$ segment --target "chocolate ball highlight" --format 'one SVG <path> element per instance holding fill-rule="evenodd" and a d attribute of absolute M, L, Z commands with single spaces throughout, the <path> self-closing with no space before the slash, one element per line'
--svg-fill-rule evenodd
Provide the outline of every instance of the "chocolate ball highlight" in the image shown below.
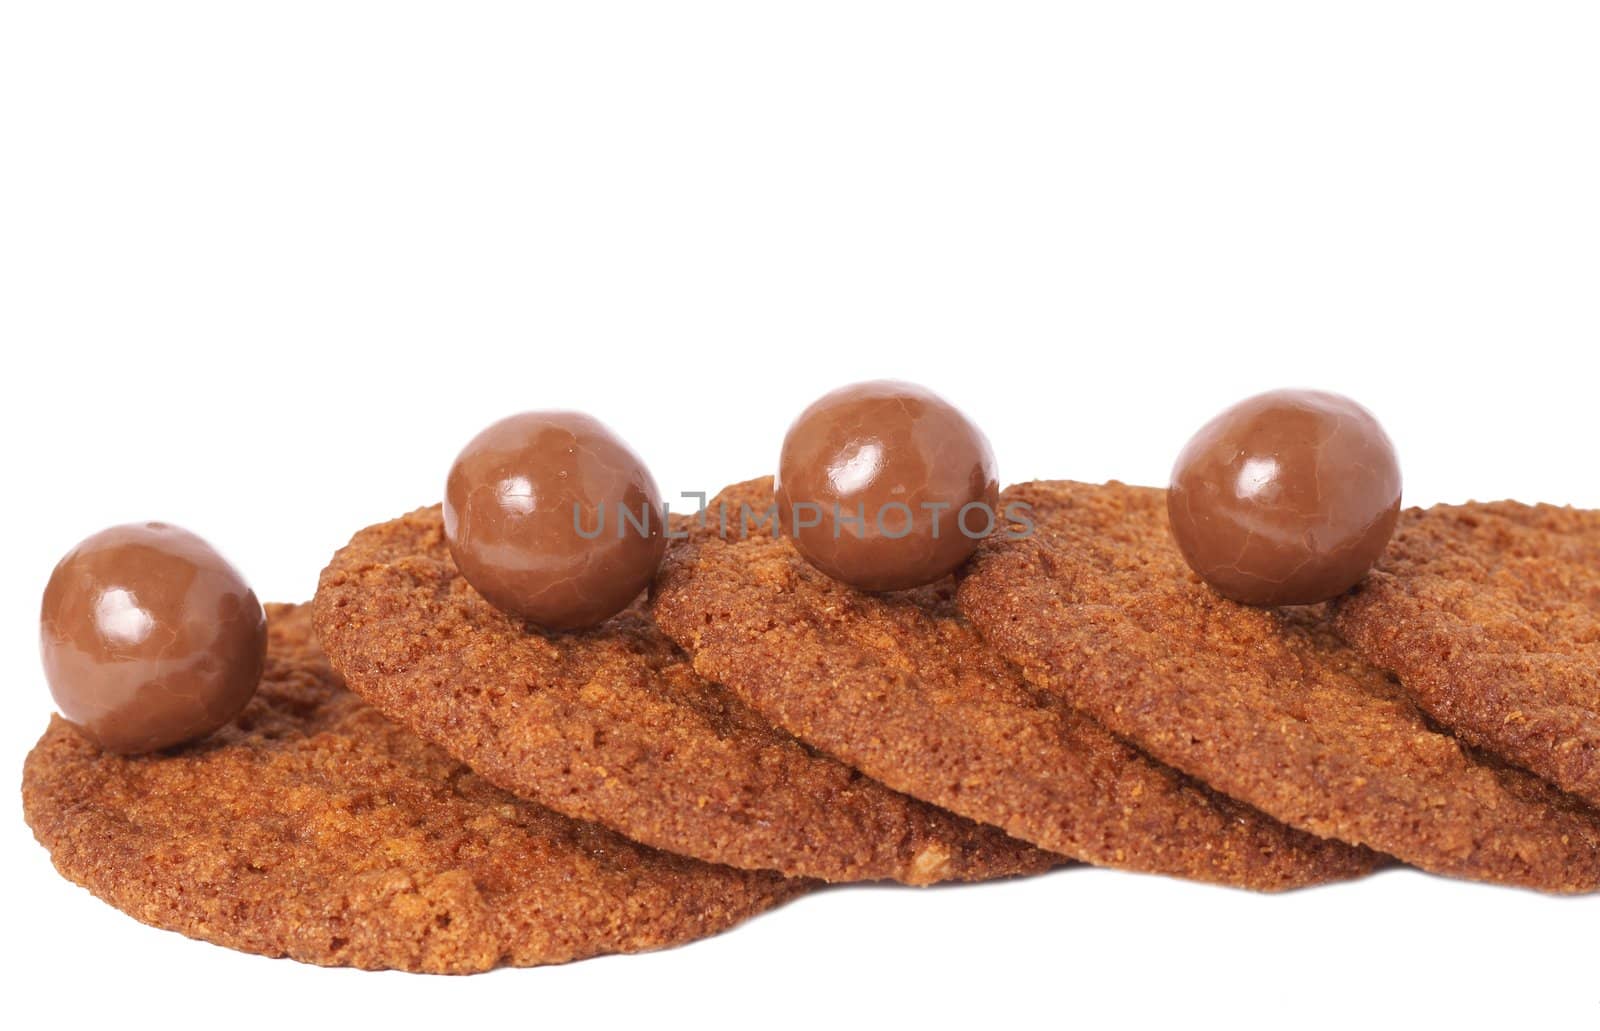
<path fill-rule="evenodd" d="M 41 606 L 41 654 L 49 688 L 64 717 L 105 750 L 130 754 L 157 750 L 200 739 L 235 718 L 253 696 L 262 675 L 267 631 L 263 607 L 235 568 L 201 537 L 175 526 L 155 522 L 112 527 L 83 540 L 58 562 L 45 589 Z"/>
<path fill-rule="evenodd" d="M 805 409 L 788 430 L 781 451 L 775 490 L 779 522 L 799 553 L 828 576 L 867 591 L 891 591 L 927 584 L 950 574 L 970 556 L 982 538 L 996 529 L 998 494 L 997 464 L 987 439 L 969 419 L 943 398 L 916 384 L 888 380 L 859 383 L 830 392 Z"/>
<path fill-rule="evenodd" d="M 1167 497 L 1170 526 L 1175 541 L 1190 567 L 1223 596 L 1246 604 L 1272 606 L 1317 603 L 1340 595 L 1363 579 L 1381 555 L 1393 533 L 1401 506 L 1401 475 L 1392 442 L 1372 414 L 1351 399 L 1332 393 L 1281 389 L 1246 399 L 1213 418 L 1186 445 L 1175 464 Z"/>
<path fill-rule="evenodd" d="M 548 630 L 571 630 L 594 626 L 621 611 L 647 587 L 659 565 L 666 544 L 660 495 L 654 480 L 640 457 L 598 420 L 577 412 L 525 412 L 496 422 L 469 442 L 452 465 L 447 479 L 443 516 L 448 546 L 463 577 L 495 608 Z"/>

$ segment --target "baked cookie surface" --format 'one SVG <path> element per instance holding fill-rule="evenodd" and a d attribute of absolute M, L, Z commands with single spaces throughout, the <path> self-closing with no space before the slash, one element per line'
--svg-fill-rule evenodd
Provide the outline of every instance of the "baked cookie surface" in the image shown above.
<path fill-rule="evenodd" d="M 1502 502 L 1407 510 L 1384 558 L 1365 582 L 1335 605 L 1335 626 L 1367 659 L 1394 672 L 1419 706 L 1466 741 L 1501 756 L 1595 805 L 1600 805 L 1600 512 Z"/>
<path fill-rule="evenodd" d="M 1372 853 L 1288 828 L 1146 757 L 1053 697 L 1032 689 L 955 613 L 949 584 L 890 595 L 868 595 L 831 580 L 768 532 L 738 532 L 740 505 L 762 513 L 772 501 L 771 480 L 762 478 L 725 489 L 687 541 L 673 541 L 651 599 L 661 627 L 691 653 L 699 673 L 724 684 L 787 731 L 900 790 L 1005 829 L 1045 848 L 1094 863 L 1265 890 L 1283 889 L 1360 875 L 1379 861 Z M 717 511 L 729 511 L 730 532 L 723 533 Z"/>
<path fill-rule="evenodd" d="M 576 818 L 592 820 L 652 846 L 714 862 L 835 881 L 894 879 L 917 884 L 1037 873 L 1064 861 L 1004 834 L 890 790 L 778 731 L 722 687 L 702 679 L 644 613 L 631 609 L 590 632 L 542 634 L 492 608 L 460 575 L 450 557 L 437 506 L 359 532 L 322 575 L 315 606 L 319 634 L 336 669 L 372 704 L 504 788 Z"/>
<path fill-rule="evenodd" d="M 667 946 L 714 934 L 807 888 L 805 883 L 698 862 L 639 846 L 603 828 L 574 821 L 506 794 L 390 721 L 343 688 L 314 643 L 307 607 L 269 606 L 269 652 L 262 686 L 239 718 L 201 741 L 172 751 L 131 758 L 102 753 L 57 716 L 26 760 L 23 785 L 25 817 L 63 875 L 143 922 L 236 949 L 317 964 L 441 973 L 471 973 L 502 965 L 530 966 Z"/>
<path fill-rule="evenodd" d="M 1071 700 L 1160 759 L 1295 826 L 1374 848 L 1433 872 L 1562 892 L 1590 891 L 1600 887 L 1600 816 L 1574 799 L 1503 763 L 1478 755 L 1430 725 L 1393 680 L 1345 645 L 1315 610 L 1274 611 L 1244 607 L 1222 599 L 1195 578 L 1167 536 L 1164 491 L 1120 485 L 1039 482 L 1011 487 L 1001 501 L 1029 504 L 1036 527 L 1027 539 L 986 541 L 960 587 L 959 604 L 989 641 L 1024 669 L 1031 682 Z"/>

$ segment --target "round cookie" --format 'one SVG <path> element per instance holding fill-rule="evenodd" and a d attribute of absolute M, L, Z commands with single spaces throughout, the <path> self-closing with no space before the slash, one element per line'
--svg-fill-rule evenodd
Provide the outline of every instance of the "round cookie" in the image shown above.
<path fill-rule="evenodd" d="M 1153 755 L 1292 825 L 1377 849 L 1436 873 L 1560 892 L 1600 889 L 1600 815 L 1522 772 L 1468 751 L 1455 738 L 1435 730 L 1388 675 L 1363 661 L 1332 632 L 1317 610 L 1264 610 L 1227 602 L 1197 580 L 1168 538 L 1164 491 L 1120 485 L 1039 482 L 1011 487 L 1001 500 L 1028 505 L 1036 528 L 1024 539 L 986 541 L 960 587 L 959 604 L 989 641 L 1024 669 L 1030 681 L 1079 705 Z"/>
<path fill-rule="evenodd" d="M 269 650 L 262 686 L 242 714 L 224 729 L 181 749 L 133 758 L 101 752 L 58 716 L 25 761 L 22 798 L 27 821 L 63 875 L 143 922 L 244 951 L 320 964 L 441 973 L 471 973 L 503 964 L 528 966 L 662 947 L 714 934 L 805 889 L 808 884 L 663 854 L 508 795 L 383 717 L 342 687 L 313 641 L 307 607 L 269 606 Z"/>
<path fill-rule="evenodd" d="M 1505 502 L 1407 510 L 1385 557 L 1362 585 L 1335 605 L 1335 626 L 1370 661 L 1394 671 L 1418 705 L 1464 740 L 1503 757 L 1595 805 L 1600 805 L 1600 512 Z"/>
<path fill-rule="evenodd" d="M 768 529 L 740 533 L 742 505 L 762 514 L 773 501 L 770 478 L 725 489 L 687 541 L 674 542 L 652 595 L 660 626 L 691 652 L 700 674 L 726 684 L 759 711 L 802 739 L 895 787 L 1069 856 L 1098 864 L 1274 891 L 1358 875 L 1379 861 L 1372 853 L 1290 829 L 1147 758 L 1058 700 L 1031 689 L 954 611 L 950 583 L 892 595 L 869 595 L 827 578 Z"/>
<path fill-rule="evenodd" d="M 460 575 L 450 558 L 437 506 L 359 532 L 322 574 L 315 605 L 317 629 L 332 662 L 352 688 L 381 710 L 456 756 L 496 785 L 573 817 L 600 823 L 646 844 L 704 860 L 838 882 L 891 878 L 914 884 L 1038 873 L 1063 861 L 1006 835 L 890 790 L 778 731 L 722 688 L 702 680 L 644 613 L 631 609 L 590 632 L 544 634 L 492 608 Z"/>

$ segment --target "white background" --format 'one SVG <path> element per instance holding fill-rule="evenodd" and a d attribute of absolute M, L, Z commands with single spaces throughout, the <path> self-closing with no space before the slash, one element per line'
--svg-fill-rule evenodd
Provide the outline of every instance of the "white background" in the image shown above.
<path fill-rule="evenodd" d="M 437 499 L 450 457 L 483 424 L 522 408 L 580 407 L 608 421 L 648 459 L 665 491 L 708 489 L 771 469 L 786 422 L 819 392 L 883 374 L 918 380 L 959 402 L 992 436 L 1004 476 L 1161 481 L 1188 432 L 1231 400 L 1281 384 L 1341 389 L 1372 407 L 1398 442 L 1411 502 L 1501 497 L 1600 505 L 1594 401 L 1600 319 L 1600 10 L 1587 3 L 1099 4 L 731 4 L 83 3 L 9 2 L 0 16 L 0 327 L 6 547 L 0 549 L 4 764 L 14 779 L 51 706 L 35 656 L 37 597 L 56 558 L 82 536 L 115 522 L 158 517 L 190 526 L 225 550 L 269 599 L 305 599 L 324 560 L 360 526 Z M 802 900 L 719 939 L 662 954 L 455 980 L 321 970 L 234 954 L 140 926 L 55 877 L 12 796 L 4 820 L 6 1002 L 138 1024 L 173 1019 L 224 1028 L 337 1019 L 360 1026 L 586 1026 L 627 1019 L 700 1026 L 1027 1025 L 1123 1026 L 1149 1019 L 1300 1026 L 1351 1018 L 1508 1024 L 1600 1018 L 1600 899 L 1558 900 L 1399 872 L 1277 899 L 1084 868 L 1025 883 L 941 890 L 845 889 Z"/>

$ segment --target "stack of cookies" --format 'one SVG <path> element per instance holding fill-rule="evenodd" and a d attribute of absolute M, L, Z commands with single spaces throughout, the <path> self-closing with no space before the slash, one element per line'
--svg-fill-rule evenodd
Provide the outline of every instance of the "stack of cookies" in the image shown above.
<path fill-rule="evenodd" d="M 902 590 L 862 590 L 804 556 L 790 533 L 728 532 L 728 513 L 767 509 L 784 490 L 767 477 L 728 487 L 695 518 L 676 517 L 647 592 L 595 627 L 554 632 L 493 604 L 461 573 L 439 505 L 361 531 L 328 563 L 311 606 L 270 606 L 266 667 L 253 700 L 223 729 L 179 748 L 132 757 L 101 749 L 59 717 L 26 762 L 26 816 L 62 873 L 140 920 L 243 950 L 325 964 L 456 973 L 660 947 L 712 934 L 820 884 L 890 880 L 915 885 L 1023 876 L 1076 862 L 1269 892 L 1347 880 L 1394 862 L 1448 876 L 1564 893 L 1600 890 L 1600 513 L 1502 503 L 1406 511 L 1376 570 L 1327 605 L 1262 608 L 1227 599 L 1194 572 L 1172 539 L 1164 490 L 1055 481 L 1019 484 L 994 499 L 1001 510 L 1028 512 L 1029 533 L 989 533 L 949 576 Z"/>

